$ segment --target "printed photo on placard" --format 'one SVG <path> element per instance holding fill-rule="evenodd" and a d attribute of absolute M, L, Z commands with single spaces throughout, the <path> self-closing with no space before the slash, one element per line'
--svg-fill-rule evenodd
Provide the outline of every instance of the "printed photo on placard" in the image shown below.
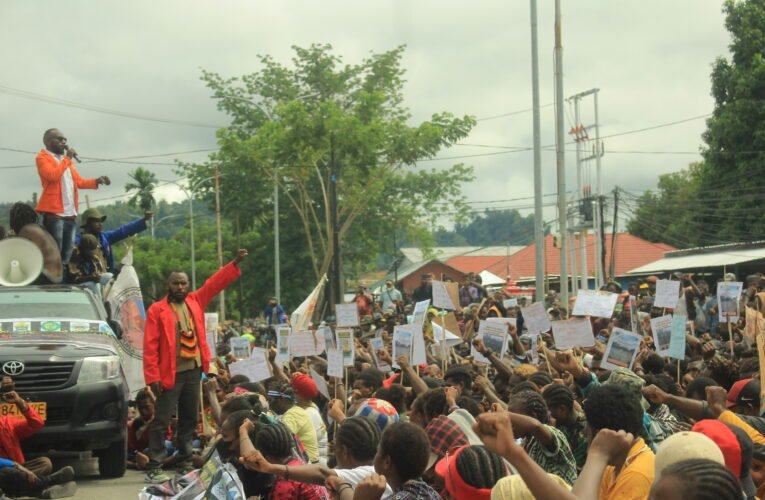
<path fill-rule="evenodd" d="M 618 328 L 614 328 L 609 339 L 600 367 L 610 370 L 620 367 L 631 369 L 635 358 L 640 347 L 641 340 L 641 336 Z"/>

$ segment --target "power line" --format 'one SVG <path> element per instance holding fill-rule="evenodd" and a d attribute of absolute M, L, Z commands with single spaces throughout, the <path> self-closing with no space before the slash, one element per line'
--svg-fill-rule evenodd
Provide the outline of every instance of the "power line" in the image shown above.
<path fill-rule="evenodd" d="M 0 85 L 0 92 L 17 97 L 43 102 L 56 105 L 70 107 L 98 113 L 146 121 L 185 126 L 216 129 L 225 128 L 225 126 L 197 122 L 155 117 L 106 108 L 62 99 L 35 93 L 2 85 Z"/>
<path fill-rule="evenodd" d="M 155 162 L 129 161 L 136 159 L 175 156 L 187 154 L 193 154 L 203 152 L 213 152 L 219 150 L 216 148 L 209 148 L 205 149 L 201 149 L 168 153 L 164 153 L 149 155 L 141 155 L 113 158 L 107 158 L 89 157 L 83 156 L 83 163 L 104 163 L 102 162 L 125 164 L 148 165 L 165 165 L 176 166 L 175 162 Z M 0 169 L 10 169 L 33 168 L 36 166 L 32 163 L 26 164 L 0 166 Z M 37 154 L 36 151 L 23 150 L 12 148 L 0 147 L 1 150 L 32 154 Z"/>
<path fill-rule="evenodd" d="M 533 111 L 533 107 L 519 110 L 496 115 L 488 116 L 480 118 L 476 118 L 477 122 L 494 120 L 497 119 L 516 115 L 528 112 Z M 554 103 L 549 103 L 544 105 L 540 106 L 540 110 L 542 108 L 550 107 L 554 105 Z"/>

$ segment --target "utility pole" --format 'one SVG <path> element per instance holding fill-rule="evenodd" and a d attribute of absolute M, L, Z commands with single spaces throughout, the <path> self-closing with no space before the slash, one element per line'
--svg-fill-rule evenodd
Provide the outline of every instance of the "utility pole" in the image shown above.
<path fill-rule="evenodd" d="M 331 138 L 330 145 L 330 168 L 329 185 L 330 213 L 332 232 L 332 267 L 331 290 L 330 296 L 332 301 L 331 310 L 334 311 L 335 304 L 342 303 L 341 268 L 339 237 L 338 210 L 337 182 L 339 174 L 339 169 L 336 164 L 333 138 Z"/>
<path fill-rule="evenodd" d="M 532 67 L 533 134 L 534 162 L 533 168 L 534 176 L 534 227 L 535 249 L 535 301 L 543 301 L 545 297 L 545 264 L 543 215 L 542 198 L 541 151 L 540 114 L 539 75 L 537 28 L 537 0 L 530 0 Z"/>
<path fill-rule="evenodd" d="M 554 48 L 555 68 L 555 99 L 556 121 L 556 154 L 558 213 L 561 248 L 560 249 L 560 272 L 559 281 L 560 285 L 561 307 L 568 309 L 568 269 L 567 246 L 567 220 L 565 162 L 565 147 L 563 87 L 563 73 L 561 21 L 561 11 L 560 0 L 555 0 L 555 44 Z"/>
<path fill-rule="evenodd" d="M 274 262 L 275 284 L 275 296 L 278 302 L 281 303 L 280 290 L 280 242 L 279 219 L 279 202 L 278 179 L 278 170 L 274 169 L 274 175 L 275 179 L 274 186 Z"/>
<path fill-rule="evenodd" d="M 603 148 L 601 142 L 599 130 L 599 112 L 598 99 L 599 89 L 594 89 L 594 109 L 595 147 L 594 152 L 596 163 L 596 191 L 595 196 L 598 203 L 598 207 L 595 211 L 600 218 L 602 213 L 599 208 L 602 201 L 601 159 L 603 155 Z M 604 253 L 605 237 L 603 230 L 603 224 L 599 224 L 600 220 L 596 219 L 596 250 L 598 257 L 596 261 L 598 281 L 598 288 L 605 283 L 604 278 L 605 270 L 601 263 L 600 256 Z"/>
<path fill-rule="evenodd" d="M 215 188 L 215 200 L 216 222 L 217 244 L 217 249 L 218 263 L 219 267 L 223 267 L 222 245 L 221 222 L 220 205 L 219 172 L 219 168 L 216 163 L 214 172 Z M 220 320 L 221 324 L 226 321 L 225 290 L 220 291 Z"/>

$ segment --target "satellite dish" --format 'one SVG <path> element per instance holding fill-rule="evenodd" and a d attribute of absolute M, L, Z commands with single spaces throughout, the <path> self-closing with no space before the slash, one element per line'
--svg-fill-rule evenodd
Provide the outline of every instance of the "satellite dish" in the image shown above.
<path fill-rule="evenodd" d="M 24 238 L 16 237 L 12 237 L 0 240 L 0 286 L 25 286 L 30 284 L 36 280 L 43 270 L 44 261 L 42 252 L 35 243 Z"/>

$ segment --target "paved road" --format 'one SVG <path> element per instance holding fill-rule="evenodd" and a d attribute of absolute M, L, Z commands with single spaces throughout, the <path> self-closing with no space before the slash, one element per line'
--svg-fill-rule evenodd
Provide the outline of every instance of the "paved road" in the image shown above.
<path fill-rule="evenodd" d="M 139 491 L 144 487 L 143 473 L 129 469 L 124 477 L 117 479 L 101 479 L 97 470 L 97 460 L 93 459 L 88 461 L 60 460 L 55 463 L 56 467 L 70 465 L 75 468 L 78 490 L 73 499 L 78 500 L 137 500 Z"/>

